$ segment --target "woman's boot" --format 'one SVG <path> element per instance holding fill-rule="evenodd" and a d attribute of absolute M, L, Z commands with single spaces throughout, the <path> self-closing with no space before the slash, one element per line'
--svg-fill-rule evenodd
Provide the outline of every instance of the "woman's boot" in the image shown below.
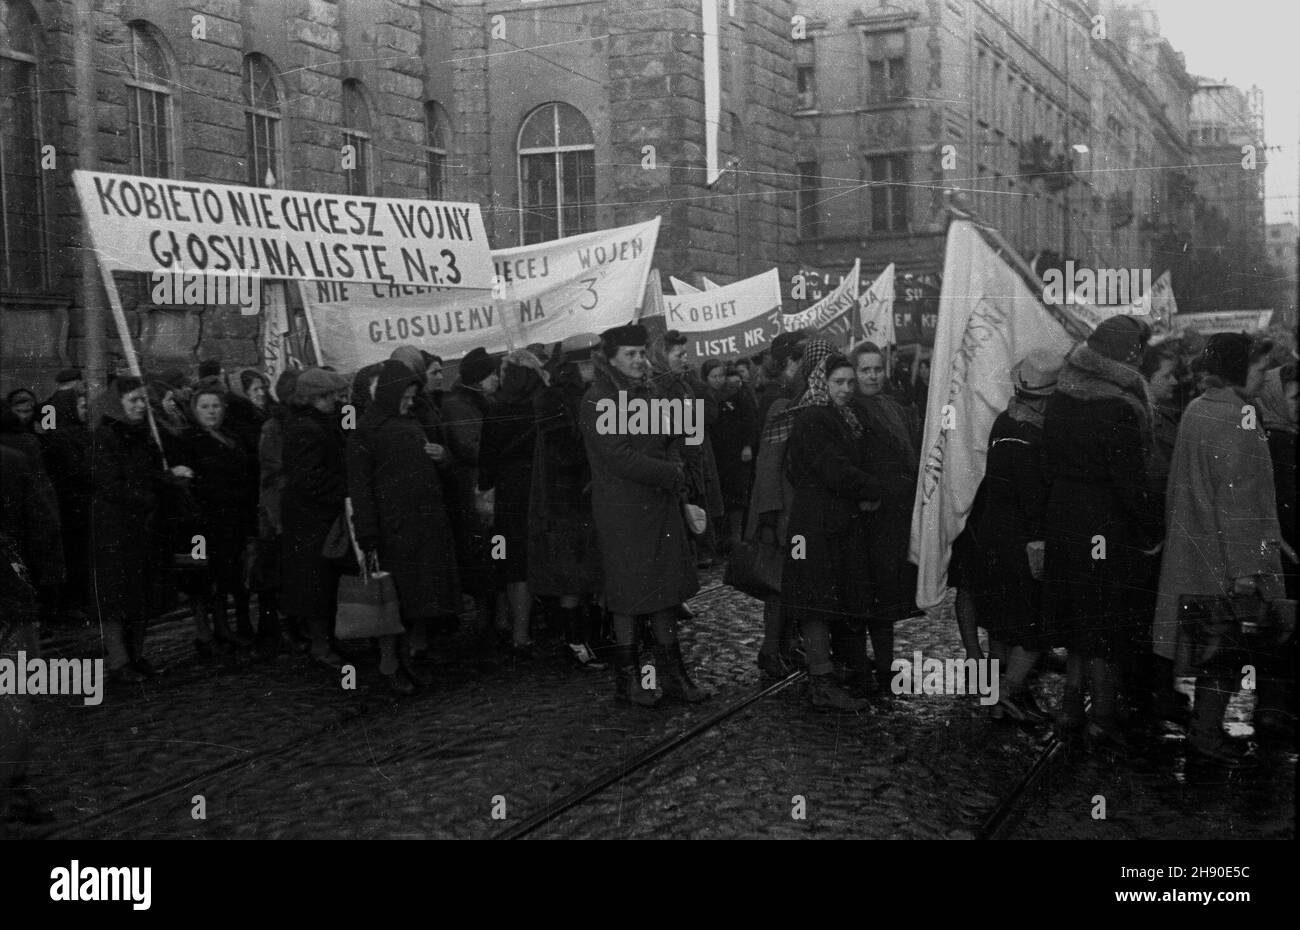
<path fill-rule="evenodd" d="M 615 661 L 614 665 L 616 688 L 616 701 L 625 702 L 644 707 L 655 707 L 660 699 L 657 694 L 642 688 L 641 671 L 638 666 L 639 658 L 639 649 L 633 644 L 620 644 L 615 647 Z"/>
<path fill-rule="evenodd" d="M 1216 761 L 1230 764 L 1240 761 L 1243 754 L 1238 744 L 1228 739 L 1222 728 L 1224 715 L 1233 692 L 1234 679 L 1205 676 L 1196 678 L 1196 683 L 1191 726 L 1188 741 L 1189 747 L 1199 755 Z"/>
<path fill-rule="evenodd" d="M 689 703 L 699 703 L 711 697 L 711 692 L 695 685 L 688 676 L 679 640 L 665 645 L 661 644 L 655 646 L 656 666 L 659 684 L 665 696 Z"/>

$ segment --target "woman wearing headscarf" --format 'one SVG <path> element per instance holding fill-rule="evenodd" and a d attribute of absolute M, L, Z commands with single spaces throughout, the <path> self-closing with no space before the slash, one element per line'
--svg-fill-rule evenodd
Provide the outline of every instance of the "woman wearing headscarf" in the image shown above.
<path fill-rule="evenodd" d="M 150 593 L 161 566 L 153 542 L 153 524 L 165 478 L 162 455 L 152 436 L 147 417 L 148 391 L 137 377 L 118 377 L 110 384 L 103 421 L 92 431 L 92 461 L 93 493 L 91 510 L 92 568 L 95 599 L 109 674 L 123 682 L 142 682 L 153 671 L 143 657 L 146 624 L 151 611 Z M 179 464 L 170 470 L 176 478 L 193 478 L 193 472 Z"/>
<path fill-rule="evenodd" d="M 685 440 L 681 433 L 622 431 L 617 425 L 617 410 L 621 404 L 647 404 L 658 396 L 648 380 L 649 368 L 645 356 L 648 341 L 645 327 L 635 323 L 603 332 L 600 353 L 595 362 L 595 379 L 582 402 L 581 425 L 593 476 L 592 507 L 601 553 L 606 608 L 612 613 L 616 640 L 615 663 L 616 699 L 642 706 L 656 706 L 659 695 L 643 686 L 634 617 L 649 614 L 655 638 L 657 680 L 666 696 L 693 703 L 709 698 L 709 692 L 694 685 L 687 673 L 676 629 L 679 607 L 699 589 L 683 508 L 688 488 L 681 450 Z"/>
<path fill-rule="evenodd" d="M 205 583 L 192 599 L 196 636 L 194 646 L 202 659 L 214 656 L 214 646 L 251 645 L 254 634 L 250 614 L 250 597 L 244 583 L 244 567 L 257 534 L 258 464 L 256 453 L 226 427 L 226 394 L 214 383 L 197 388 L 191 399 L 191 416 L 195 424 L 185 435 L 176 459 L 194 472 L 192 491 L 198 507 L 198 529 L 205 542 L 207 567 Z M 232 636 L 227 623 L 227 595 L 233 600 L 237 628 Z"/>
<path fill-rule="evenodd" d="M 798 333 L 781 334 L 775 341 L 773 355 L 783 366 L 769 388 L 755 463 L 755 473 L 745 537 L 774 544 L 783 551 L 789 551 L 788 525 L 794 492 L 784 464 L 793 420 L 780 415 L 801 398 L 814 370 L 835 351 L 828 341 L 816 338 L 802 346 Z M 757 657 L 757 664 L 764 675 L 778 680 L 795 670 L 797 660 L 795 649 L 798 636 L 797 624 L 787 616 L 779 592 L 764 599 L 764 638 Z"/>
<path fill-rule="evenodd" d="M 1082 720 L 1082 678 L 1085 668 L 1091 683 L 1092 713 L 1087 735 L 1098 743 L 1127 748 L 1118 713 L 1118 678 L 1134 641 L 1150 618 L 1148 613 L 1134 607 L 1133 588 L 1143 582 L 1146 558 L 1158 551 L 1162 535 L 1161 520 L 1146 472 L 1154 444 L 1151 402 L 1138 366 L 1151 330 L 1134 316 L 1120 315 L 1106 319 L 1068 355 L 1044 415 L 1044 437 L 1050 486 L 1044 523 L 1046 594 L 1054 615 L 1048 632 L 1053 641 L 1067 645 L 1073 658 L 1063 708 L 1067 720 Z"/>
<path fill-rule="evenodd" d="M 340 375 L 317 367 L 299 373 L 283 435 L 282 454 L 284 485 L 281 497 L 281 606 L 286 615 L 305 619 L 311 640 L 311 657 L 319 663 L 339 669 L 343 661 L 330 645 L 337 604 L 339 572 L 323 555 L 324 542 L 333 524 L 343 512 L 347 486 L 341 400 L 349 382 Z"/>
<path fill-rule="evenodd" d="M 504 604 L 509 614 L 512 633 L 511 649 L 517 654 L 527 653 L 533 646 L 530 633 L 531 598 L 528 587 L 528 516 L 534 455 L 537 433 L 534 410 L 537 395 L 549 382 L 549 376 L 536 356 L 524 348 L 507 354 L 501 368 L 500 385 L 492 399 L 483 422 L 478 469 L 478 490 L 494 492 L 493 549 L 498 545 L 497 536 L 504 547 L 504 558 L 493 558 L 497 590 L 505 592 Z"/>
<path fill-rule="evenodd" d="M 404 362 L 390 359 L 380 364 L 373 396 L 366 413 L 347 441 L 347 484 L 354 511 L 353 523 L 359 547 L 368 555 L 373 554 L 381 570 L 391 573 L 397 590 L 403 624 L 409 632 L 459 608 L 460 592 L 450 521 L 443 501 L 442 485 L 426 433 L 412 411 L 423 382 Z M 412 663 L 406 635 L 381 637 L 381 673 L 395 693 L 411 694 L 417 683 L 426 686 L 432 682 L 428 671 Z"/>
<path fill-rule="evenodd" d="M 1281 537 L 1268 439 L 1250 402 L 1262 384 L 1262 364 L 1251 365 L 1251 339 L 1243 334 L 1215 334 L 1207 342 L 1201 359 L 1207 389 L 1187 407 L 1182 419 L 1170 471 L 1166 509 L 1169 531 L 1165 541 L 1154 629 L 1155 652 L 1174 663 L 1176 676 L 1194 674 L 1190 645 L 1179 630 L 1179 599 L 1183 596 L 1215 597 L 1260 595 L 1267 599 L 1281 596 L 1279 545 Z M 1240 748 L 1226 737 L 1222 728 L 1223 715 L 1240 675 L 1204 673 L 1197 675 L 1189 746 L 1196 754 L 1231 763 L 1241 756 Z"/>
<path fill-rule="evenodd" d="M 537 437 L 534 454 L 529 510 L 528 588 L 535 596 L 557 598 L 564 626 L 567 651 L 577 666 L 593 670 L 606 668 L 606 664 L 597 660 L 592 645 L 596 633 L 590 616 L 596 609 L 592 602 L 603 586 L 591 499 L 591 470 L 579 425 L 582 397 L 595 375 L 589 347 L 565 352 L 561 361 L 552 360 L 558 372 L 549 385 L 536 394 L 534 409 Z"/>
<path fill-rule="evenodd" d="M 271 402 L 269 380 L 264 373 L 255 368 L 248 367 L 240 370 L 226 395 L 226 414 L 223 429 L 234 436 L 245 448 L 256 451 L 262 428 L 269 414 Z"/>
<path fill-rule="evenodd" d="M 836 684 L 831 654 L 832 638 L 852 680 L 866 675 L 866 625 L 872 601 L 869 573 L 863 570 L 868 563 L 869 550 L 863 513 L 880 505 L 882 490 L 879 482 L 864 470 L 863 443 L 864 428 L 851 403 L 856 376 L 852 364 L 842 355 L 827 355 L 810 373 L 808 385 L 799 401 L 773 418 L 778 429 L 789 423 L 786 469 L 794 494 L 787 528 L 792 544 L 786 551 L 780 597 L 788 618 L 798 622 L 803 632 L 810 679 L 810 700 L 816 709 L 854 711 L 866 705 Z M 805 349 L 805 359 L 820 353 L 817 339 Z"/>

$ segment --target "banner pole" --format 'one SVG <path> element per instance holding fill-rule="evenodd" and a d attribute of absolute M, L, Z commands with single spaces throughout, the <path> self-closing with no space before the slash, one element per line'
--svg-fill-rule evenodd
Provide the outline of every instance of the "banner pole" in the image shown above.
<path fill-rule="evenodd" d="M 129 328 L 112 273 L 102 261 L 97 261 L 103 285 L 106 291 L 129 369 L 131 375 L 143 381 L 143 373 L 130 335 Z M 162 458 L 164 470 L 168 468 L 166 453 L 152 409 L 152 404 L 146 403 L 146 415 L 152 436 L 159 449 Z"/>
<path fill-rule="evenodd" d="M 305 291 L 308 282 L 302 279 L 298 279 L 299 295 L 302 303 L 309 336 L 318 367 L 323 361 L 321 345 L 317 332 L 311 306 Z"/>

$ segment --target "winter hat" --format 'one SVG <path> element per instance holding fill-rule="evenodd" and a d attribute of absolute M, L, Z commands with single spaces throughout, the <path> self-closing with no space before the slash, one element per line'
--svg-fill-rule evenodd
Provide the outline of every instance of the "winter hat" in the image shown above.
<path fill-rule="evenodd" d="M 71 382 L 77 381 L 82 379 L 82 374 L 80 369 L 76 368 L 66 368 L 59 371 L 55 378 L 56 384 L 60 385 Z"/>
<path fill-rule="evenodd" d="M 1017 393 L 1035 396 L 1047 396 L 1054 392 L 1063 362 L 1063 358 L 1054 352 L 1042 348 L 1031 351 L 1012 371 L 1012 381 Z"/>
<path fill-rule="evenodd" d="M 414 346 L 404 345 L 396 348 L 390 355 L 390 359 L 402 362 L 416 374 L 420 376 L 424 376 L 427 366 L 426 361 L 422 352 Z"/>
<path fill-rule="evenodd" d="M 182 390 L 188 387 L 187 379 L 185 373 L 181 369 L 173 368 L 163 372 L 157 377 L 156 381 L 171 390 Z"/>
<path fill-rule="evenodd" d="M 477 386 L 497 371 L 499 364 L 498 360 L 487 353 L 486 348 L 476 347 L 466 354 L 462 360 L 459 369 L 461 382 L 468 386 Z"/>
<path fill-rule="evenodd" d="M 287 369 L 278 376 L 275 387 L 275 397 L 282 403 L 286 403 L 293 397 L 300 372 L 298 369 Z"/>
<path fill-rule="evenodd" d="M 644 325 L 634 323 L 608 329 L 601 333 L 602 344 L 615 347 L 625 347 L 646 346 L 648 342 L 648 334 Z"/>
<path fill-rule="evenodd" d="M 779 334 L 772 343 L 771 356 L 777 363 L 783 366 L 793 357 L 797 356 L 796 350 L 803 338 L 801 333 L 793 332 Z"/>
<path fill-rule="evenodd" d="M 198 371 L 199 378 L 217 377 L 221 374 L 222 368 L 222 362 L 218 359 L 206 359 L 200 363 Z"/>
<path fill-rule="evenodd" d="M 1138 356 L 1143 345 L 1149 340 L 1151 333 L 1149 326 L 1144 322 L 1133 316 L 1120 313 L 1101 322 L 1087 339 L 1087 345 L 1096 352 L 1112 360 L 1125 362 Z"/>
<path fill-rule="evenodd" d="M 303 403 L 310 403 L 320 396 L 348 388 L 347 379 L 336 373 L 326 371 L 320 368 L 308 368 L 300 373 L 297 380 L 293 397 L 296 402 Z"/>
<path fill-rule="evenodd" d="M 1217 376 L 1229 383 L 1240 387 L 1245 385 L 1248 375 L 1252 342 L 1251 337 L 1243 333 L 1219 333 L 1211 336 L 1207 342 L 1201 357 L 1204 369 L 1208 374 Z"/>

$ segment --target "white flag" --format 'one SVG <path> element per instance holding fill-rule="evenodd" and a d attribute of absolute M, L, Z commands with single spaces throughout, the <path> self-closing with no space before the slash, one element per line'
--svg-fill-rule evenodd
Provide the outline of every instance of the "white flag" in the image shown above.
<path fill-rule="evenodd" d="M 894 312 L 895 284 L 895 265 L 891 262 L 881 273 L 859 299 L 859 314 L 861 329 L 861 338 L 871 341 L 882 348 L 895 343 Z"/>
<path fill-rule="evenodd" d="M 919 475 L 911 532 L 910 559 L 918 565 L 917 605 L 931 609 L 943 600 L 952 543 L 963 529 L 985 470 L 988 437 L 996 417 L 1005 410 L 1012 395 L 1011 368 L 1034 349 L 1043 348 L 1065 356 L 1075 341 L 1050 314 L 1020 276 L 987 245 L 969 221 L 957 220 L 949 226 Z"/>
<path fill-rule="evenodd" d="M 688 294 L 699 293 L 700 289 L 693 286 L 675 277 L 670 275 L 669 280 L 675 295 L 679 296 Z"/>

